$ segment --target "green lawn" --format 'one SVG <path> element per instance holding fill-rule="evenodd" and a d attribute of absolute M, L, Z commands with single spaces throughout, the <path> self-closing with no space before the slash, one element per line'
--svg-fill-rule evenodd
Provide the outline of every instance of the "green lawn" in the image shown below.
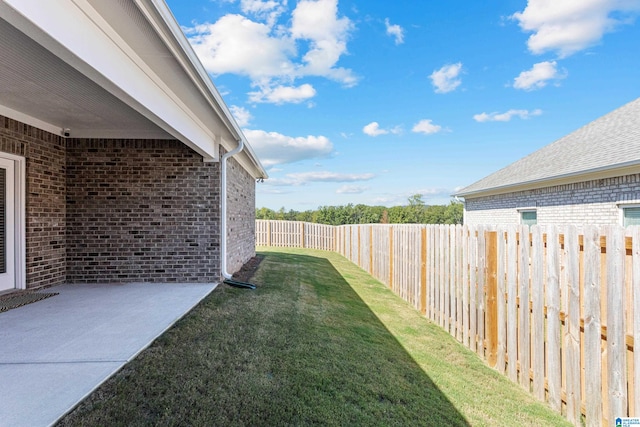
<path fill-rule="evenodd" d="M 221 285 L 197 307 L 98 390 L 62 421 L 61 425 L 191 425 L 198 426 L 269 425 L 407 426 L 411 425 L 448 426 L 564 425 L 565 421 L 516 385 L 483 364 L 478 357 L 461 346 L 449 335 L 431 323 L 370 276 L 337 254 L 319 251 L 274 249 L 261 251 L 265 258 L 252 281 L 259 286 L 256 290 L 243 290 Z"/>

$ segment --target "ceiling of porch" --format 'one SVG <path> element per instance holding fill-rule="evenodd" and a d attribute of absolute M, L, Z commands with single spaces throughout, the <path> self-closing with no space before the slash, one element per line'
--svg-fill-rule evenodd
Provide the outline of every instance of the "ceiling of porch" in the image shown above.
<path fill-rule="evenodd" d="M 70 129 L 71 137 L 168 139 L 173 137 L 142 115 L 18 30 L 5 20 L 0 19 L 0 107 L 4 107 L 4 114 L 9 109 L 57 128 L 61 131 L 66 128 Z"/>

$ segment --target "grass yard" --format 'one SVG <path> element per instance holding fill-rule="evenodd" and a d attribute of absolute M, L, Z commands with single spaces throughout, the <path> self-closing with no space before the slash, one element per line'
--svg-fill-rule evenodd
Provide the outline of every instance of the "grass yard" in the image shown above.
<path fill-rule="evenodd" d="M 366 273 L 337 254 L 317 251 L 272 249 L 259 252 L 265 257 L 252 280 L 259 287 L 253 291 L 220 286 L 196 308 L 87 399 L 62 421 L 61 425 L 115 425 L 273 426 L 296 425 L 382 426 L 495 426 L 516 425 L 521 426 L 568 425 L 566 421 L 502 376 L 486 366 L 473 354 Z"/>

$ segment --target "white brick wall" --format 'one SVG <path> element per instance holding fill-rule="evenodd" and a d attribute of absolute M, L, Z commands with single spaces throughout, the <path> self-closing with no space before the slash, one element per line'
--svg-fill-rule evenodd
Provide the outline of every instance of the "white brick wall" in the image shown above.
<path fill-rule="evenodd" d="M 511 193 L 475 198 L 470 197 L 465 199 L 465 224 L 512 224 L 520 222 L 519 208 L 536 207 L 538 224 L 589 224 L 604 225 L 620 223 L 620 211 L 619 204 L 630 203 L 640 203 L 640 174 L 633 174 L 620 177 L 596 180 Z"/>

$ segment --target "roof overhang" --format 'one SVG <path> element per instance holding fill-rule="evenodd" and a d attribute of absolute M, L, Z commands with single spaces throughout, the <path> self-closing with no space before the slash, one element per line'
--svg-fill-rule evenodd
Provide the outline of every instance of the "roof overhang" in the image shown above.
<path fill-rule="evenodd" d="M 177 139 L 201 155 L 205 161 L 219 161 L 219 145 L 231 151 L 242 138 L 247 148 L 237 159 L 256 178 L 268 176 L 263 168 L 163 0 L 0 0 L 0 113 L 57 134 L 67 127 L 73 138 Z"/>
<path fill-rule="evenodd" d="M 627 163 L 621 164 L 563 175 L 545 179 L 535 180 L 497 187 L 466 192 L 463 190 L 453 194 L 454 197 L 462 197 L 466 199 L 491 196 L 550 187 L 588 181 L 611 178 L 616 177 L 640 173 L 640 162 L 634 161 Z"/>

